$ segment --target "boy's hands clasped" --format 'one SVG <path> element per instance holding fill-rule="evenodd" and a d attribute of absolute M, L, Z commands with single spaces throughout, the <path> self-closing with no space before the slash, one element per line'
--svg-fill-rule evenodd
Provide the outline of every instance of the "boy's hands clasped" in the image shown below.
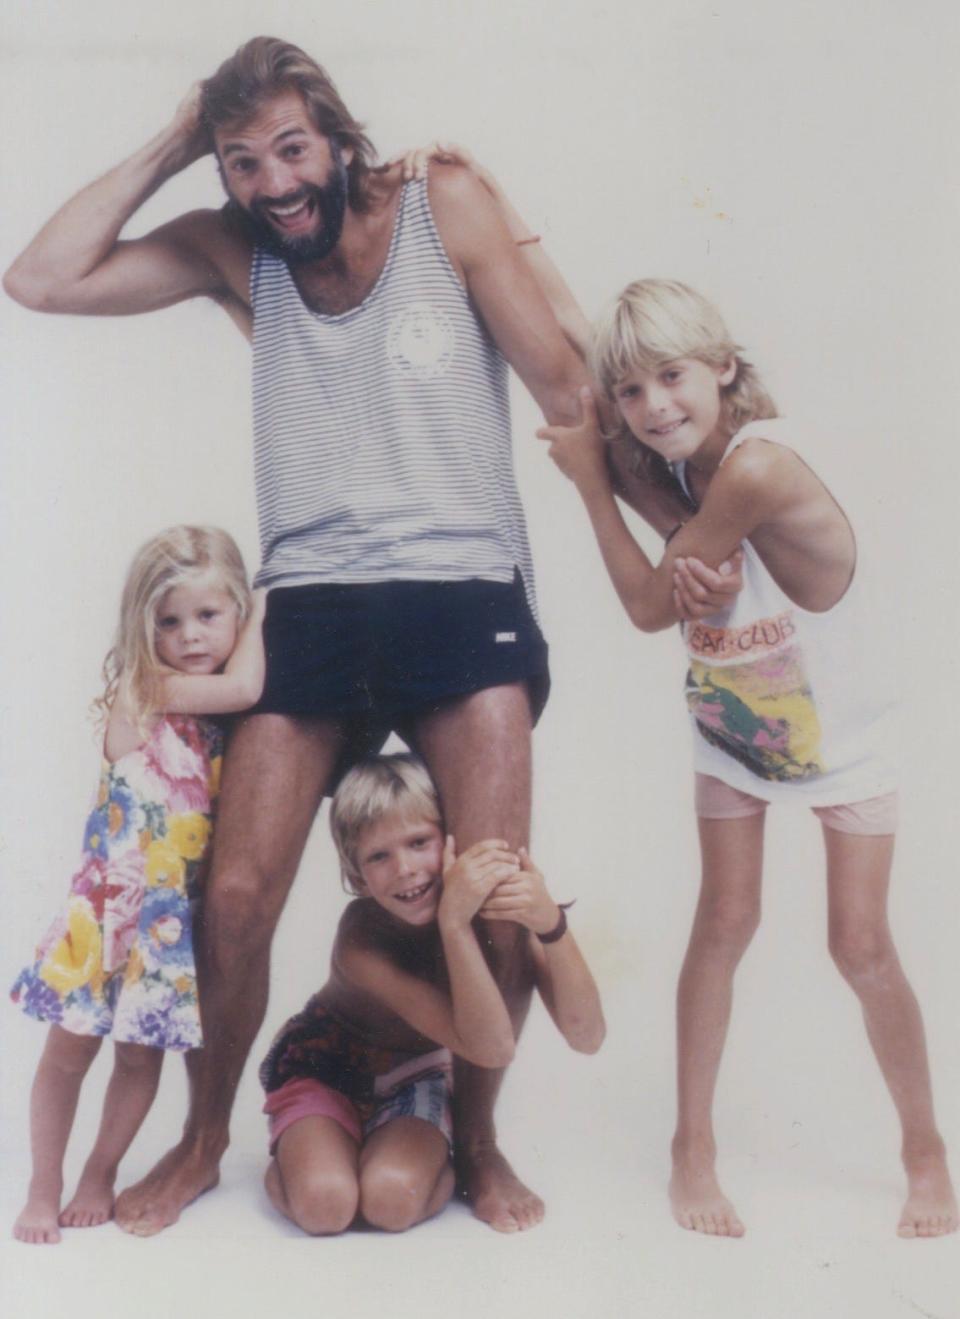
<path fill-rule="evenodd" d="M 438 913 L 439 920 L 467 924 L 478 914 L 489 896 L 501 882 L 515 874 L 519 864 L 519 858 L 504 840 L 484 840 L 473 845 L 457 857 L 454 837 L 447 835 L 443 858 L 443 890 Z"/>
<path fill-rule="evenodd" d="M 478 913 L 485 919 L 512 921 L 525 927 L 536 935 L 546 934 L 555 929 L 560 919 L 560 909 L 548 893 L 543 875 L 535 866 L 526 850 L 522 847 L 519 851 L 519 867 L 513 874 L 500 882 Z"/>
<path fill-rule="evenodd" d="M 447 836 L 444 852 L 443 892 L 440 907 L 440 918 L 467 923 L 478 915 L 485 919 L 516 922 L 536 934 L 546 934 L 558 924 L 560 909 L 550 896 L 542 874 L 534 865 L 526 849 L 513 852 L 504 840 L 485 840 L 475 844 L 457 858 L 453 836 Z"/>

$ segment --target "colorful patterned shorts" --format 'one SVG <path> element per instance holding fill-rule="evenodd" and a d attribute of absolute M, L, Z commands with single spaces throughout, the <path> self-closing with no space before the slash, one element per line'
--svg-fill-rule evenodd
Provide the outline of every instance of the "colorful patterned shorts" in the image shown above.
<path fill-rule="evenodd" d="M 448 1049 L 439 1049 L 408 1061 L 374 1079 L 372 1102 L 359 1105 L 333 1086 L 309 1077 L 296 1077 L 268 1094 L 262 1111 L 269 1116 L 269 1153 L 274 1154 L 280 1138 L 288 1128 L 305 1117 L 322 1116 L 332 1118 L 359 1144 L 373 1132 L 400 1117 L 413 1117 L 428 1122 L 442 1132 L 451 1150 L 453 1145 L 451 1104 L 452 1084 L 452 1060 Z"/>

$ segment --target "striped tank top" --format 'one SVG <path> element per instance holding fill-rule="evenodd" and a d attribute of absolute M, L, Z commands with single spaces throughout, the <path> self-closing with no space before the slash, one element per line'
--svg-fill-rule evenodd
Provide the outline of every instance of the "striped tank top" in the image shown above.
<path fill-rule="evenodd" d="M 273 587 L 325 582 L 366 583 L 393 580 L 511 580 L 519 567 L 533 608 L 533 578 L 525 522 L 514 478 L 506 363 L 478 319 L 441 243 L 429 205 L 426 180 L 404 186 L 386 264 L 372 289 L 358 307 L 334 316 L 311 311 L 302 300 L 285 262 L 257 248 L 251 269 L 255 470 L 262 562 L 255 584 Z"/>

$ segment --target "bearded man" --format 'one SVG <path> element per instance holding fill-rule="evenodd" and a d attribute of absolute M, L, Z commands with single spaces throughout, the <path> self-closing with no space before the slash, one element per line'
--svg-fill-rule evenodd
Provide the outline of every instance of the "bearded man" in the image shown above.
<path fill-rule="evenodd" d="M 535 620 L 531 563 L 512 467 L 506 363 L 513 365 L 551 424 L 576 422 L 584 373 L 489 193 L 467 169 L 445 167 L 404 185 L 399 168 L 375 170 L 372 146 L 320 66 L 288 42 L 256 37 L 188 95 L 166 130 L 59 210 L 8 272 L 4 287 L 20 302 L 40 310 L 101 315 L 143 312 L 202 295 L 219 302 L 253 343 L 255 472 L 263 563 L 256 582 L 269 588 L 265 635 L 269 669 L 263 700 L 233 731 L 226 759 L 212 872 L 203 903 L 201 981 L 205 1047 L 191 1058 L 191 1102 L 182 1140 L 144 1180 L 117 1198 L 119 1226 L 146 1236 L 175 1221 L 183 1207 L 216 1182 L 242 1068 L 266 1009 L 270 942 L 319 803 L 345 762 L 396 728 L 423 756 L 439 789 L 447 829 L 461 850 L 487 837 L 528 844 L 532 727 L 547 694 L 547 649 Z M 461 1064 L 454 1089 L 460 1182 L 477 1215 L 502 1232 L 530 1227 L 542 1217 L 543 1204 L 514 1174 L 494 1143 L 493 1106 L 502 1073 Z M 194 210 L 131 242 L 119 239 L 126 222 L 158 186 L 213 149 L 229 199 L 223 210 Z M 521 927 L 491 921 L 483 933 L 492 966 L 518 1032 L 531 999 L 531 967 Z M 677 523 L 676 505 L 636 486 L 643 513 L 664 532 Z"/>

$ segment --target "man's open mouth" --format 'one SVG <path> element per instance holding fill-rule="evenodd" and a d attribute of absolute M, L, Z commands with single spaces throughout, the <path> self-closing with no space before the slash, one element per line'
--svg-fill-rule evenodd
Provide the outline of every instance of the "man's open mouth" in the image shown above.
<path fill-rule="evenodd" d="M 312 217 L 314 210 L 314 202 L 308 194 L 286 202 L 269 204 L 261 203 L 258 209 L 269 218 L 271 222 L 281 229 L 288 229 L 297 228 L 302 223 Z"/>

